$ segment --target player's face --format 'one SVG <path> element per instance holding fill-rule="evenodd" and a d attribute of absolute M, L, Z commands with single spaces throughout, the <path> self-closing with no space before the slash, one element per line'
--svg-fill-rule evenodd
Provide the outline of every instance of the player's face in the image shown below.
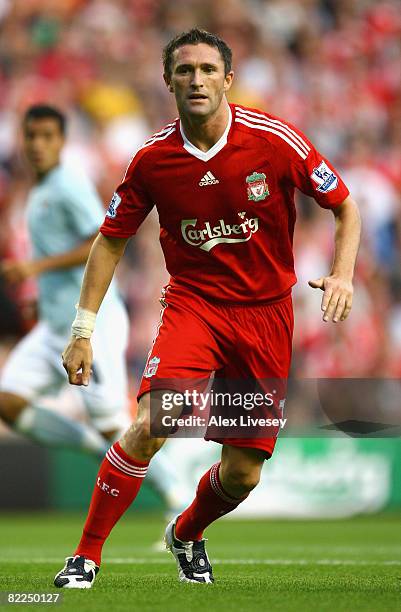
<path fill-rule="evenodd" d="M 64 137 L 60 129 L 58 121 L 52 118 L 45 118 L 41 119 L 32 119 L 27 122 L 24 127 L 24 150 L 27 157 L 35 172 L 40 175 L 45 174 L 59 163 L 61 151 L 64 144 Z"/>
<path fill-rule="evenodd" d="M 224 95 L 230 87 L 233 77 L 233 71 L 225 75 L 224 70 L 224 62 L 218 49 L 203 43 L 195 45 L 185 45 L 174 51 L 173 57 L 171 78 L 165 77 L 169 90 L 174 93 L 180 116 L 205 117 L 213 115 L 220 106 Z"/>

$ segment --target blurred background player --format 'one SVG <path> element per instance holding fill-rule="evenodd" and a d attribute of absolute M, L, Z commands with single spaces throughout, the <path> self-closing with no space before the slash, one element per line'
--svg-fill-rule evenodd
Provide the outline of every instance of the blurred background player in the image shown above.
<path fill-rule="evenodd" d="M 26 112 L 23 123 L 24 151 L 33 173 L 35 183 L 28 196 L 27 218 L 33 258 L 25 261 L 4 261 L 1 267 L 2 276 L 10 283 L 19 283 L 30 277 L 38 277 L 39 293 L 39 323 L 12 351 L 2 371 L 0 381 L 0 414 L 4 421 L 21 433 L 40 443 L 50 446 L 68 446 L 88 451 L 102 457 L 110 444 L 129 423 L 128 394 L 128 383 L 125 353 L 128 337 L 128 321 L 125 309 L 113 281 L 102 308 L 101 321 L 94 341 L 97 348 L 97 358 L 93 368 L 94 384 L 89 388 L 79 388 L 81 399 L 90 421 L 90 426 L 40 404 L 44 396 L 57 392 L 66 385 L 65 374 L 61 364 L 60 354 L 70 333 L 70 322 L 78 296 L 84 268 L 94 237 L 103 218 L 103 208 L 95 189 L 83 174 L 61 163 L 61 154 L 65 144 L 66 118 L 58 109 L 44 105 L 35 105 Z M 151 483 L 163 498 L 168 508 L 175 511 L 179 505 L 174 472 L 161 454 L 150 475 Z"/>
<path fill-rule="evenodd" d="M 30 277 L 37 277 L 39 296 L 39 322 L 12 350 L 1 373 L 0 384 L 0 414 L 3 420 L 18 431 L 44 445 L 75 447 L 101 455 L 122 428 L 128 417 L 128 391 L 125 358 L 128 330 L 126 311 L 113 283 L 108 291 L 95 341 L 98 348 L 96 362 L 93 369 L 95 383 L 91 389 L 80 388 L 81 398 L 90 420 L 90 426 L 41 405 L 41 398 L 60 390 L 65 384 L 59 352 L 70 332 L 70 319 L 74 311 L 82 278 L 83 268 L 102 217 L 103 209 L 95 189 L 83 174 L 62 164 L 61 155 L 65 142 L 66 118 L 58 109 L 43 104 L 28 108 L 23 120 L 23 134 L 24 152 L 33 172 L 34 184 L 29 194 L 27 206 L 27 220 L 32 251 L 32 259 L 24 261 L 3 261 L 1 268 L 2 276 L 10 283 L 19 283 Z"/>

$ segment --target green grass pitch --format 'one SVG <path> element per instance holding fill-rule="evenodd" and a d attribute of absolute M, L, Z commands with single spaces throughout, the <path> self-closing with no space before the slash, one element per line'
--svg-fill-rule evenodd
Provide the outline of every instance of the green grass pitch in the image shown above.
<path fill-rule="evenodd" d="M 208 552 L 213 564 L 216 581 L 214 585 L 179 584 L 174 560 L 168 552 L 154 552 L 151 547 L 163 531 L 163 518 L 130 513 L 115 529 L 105 547 L 102 568 L 93 589 L 80 591 L 59 591 L 52 586 L 53 575 L 63 566 L 64 556 L 71 553 L 82 528 L 83 516 L 59 514 L 0 515 L 0 590 L 18 592 L 61 592 L 64 600 L 55 609 L 78 612 L 107 611 L 180 611 L 273 611 L 354 612 L 359 610 L 377 612 L 401 609 L 401 520 L 399 516 L 385 515 L 341 521 L 247 521 L 223 520 L 208 528 Z M 53 605 L 31 604 L 31 610 L 53 609 Z"/>

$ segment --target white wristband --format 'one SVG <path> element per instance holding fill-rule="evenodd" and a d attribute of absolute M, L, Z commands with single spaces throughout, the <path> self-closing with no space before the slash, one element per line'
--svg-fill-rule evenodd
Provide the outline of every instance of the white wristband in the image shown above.
<path fill-rule="evenodd" d="M 76 304 L 77 313 L 74 321 L 71 327 L 72 335 L 81 338 L 91 338 L 95 325 L 96 317 L 96 313 L 93 312 L 80 307 Z"/>

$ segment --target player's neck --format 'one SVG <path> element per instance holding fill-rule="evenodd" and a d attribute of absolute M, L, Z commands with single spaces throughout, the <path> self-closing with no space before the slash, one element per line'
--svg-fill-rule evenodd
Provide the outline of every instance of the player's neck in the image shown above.
<path fill-rule="evenodd" d="M 230 108 L 225 98 L 216 112 L 210 117 L 190 117 L 186 116 L 180 117 L 183 130 L 186 137 L 194 146 L 202 151 L 206 152 L 215 145 L 225 132 L 230 118 Z"/>
<path fill-rule="evenodd" d="M 41 182 L 54 170 L 60 165 L 60 161 L 56 161 L 58 162 L 45 170 L 41 171 L 37 170 L 34 171 L 34 179 L 36 183 L 40 183 Z"/>

